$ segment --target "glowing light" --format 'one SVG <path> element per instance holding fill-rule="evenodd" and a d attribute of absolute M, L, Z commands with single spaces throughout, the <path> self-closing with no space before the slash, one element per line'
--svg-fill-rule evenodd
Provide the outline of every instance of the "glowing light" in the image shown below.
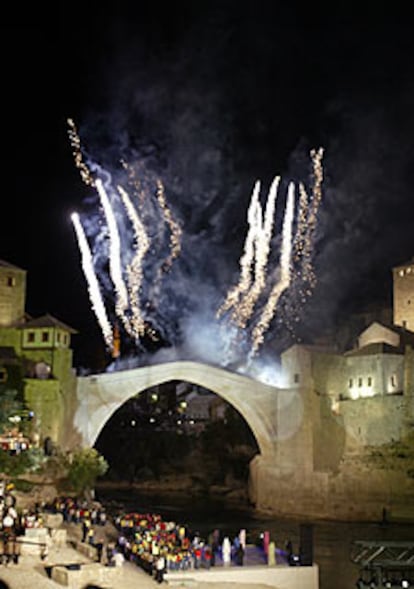
<path fill-rule="evenodd" d="M 94 269 L 92 256 L 86 236 L 77 213 L 72 213 L 71 218 L 76 234 L 81 254 L 81 261 L 84 274 L 87 281 L 89 294 L 92 307 L 103 334 L 104 340 L 108 348 L 112 348 L 113 342 L 113 329 L 108 319 L 104 303 L 102 297 L 98 281 Z"/>
<path fill-rule="evenodd" d="M 91 174 L 91 172 L 87 165 L 84 161 L 81 149 L 81 143 L 79 135 L 75 124 L 72 118 L 68 118 L 67 121 L 69 127 L 68 132 L 69 139 L 73 150 L 73 155 L 75 162 L 76 167 L 79 169 L 81 177 L 85 184 L 92 186 L 94 186 L 94 180 Z"/>
<path fill-rule="evenodd" d="M 140 305 L 140 291 L 143 279 L 143 271 L 142 266 L 143 260 L 150 246 L 150 242 L 144 226 L 127 192 L 120 186 L 117 187 L 134 230 L 136 243 L 136 252 L 131 263 L 127 268 L 127 272 L 129 289 L 129 299 L 131 303 L 132 316 L 131 321 L 131 327 L 134 334 L 137 338 L 145 334 L 145 324 Z"/>
<path fill-rule="evenodd" d="M 108 227 L 110 242 L 109 268 L 111 277 L 115 288 L 116 296 L 116 302 L 115 309 L 118 316 L 119 316 L 128 332 L 132 334 L 129 322 L 125 312 L 128 307 L 128 295 L 126 286 L 123 277 L 121 259 L 121 244 L 116 219 L 111 206 L 108 196 L 100 178 L 98 178 L 95 183 L 97 190 L 99 194 L 106 219 Z"/>
<path fill-rule="evenodd" d="M 281 295 L 288 287 L 290 283 L 290 270 L 292 246 L 292 229 L 294 217 L 294 200 L 295 192 L 294 183 L 289 183 L 287 202 L 283 225 L 281 254 L 280 259 L 280 277 L 278 282 L 273 288 L 257 323 L 253 330 L 252 337 L 252 351 L 254 355 L 264 340 L 264 334 L 268 328 L 276 310 L 277 305 Z"/>
<path fill-rule="evenodd" d="M 78 132 L 72 119 L 68 119 L 68 133 L 76 165 L 85 183 L 95 188 L 101 205 L 99 212 L 91 217 L 87 232 L 94 240 L 91 252 L 78 218 L 74 225 L 83 249 L 83 265 L 91 300 L 107 345 L 114 347 L 114 337 L 99 288 L 105 289 L 105 299 L 111 318 L 121 328 L 116 340 L 130 336 L 136 348 L 125 346 L 123 350 L 157 350 L 160 345 L 148 346 L 148 340 L 171 346 L 172 350 L 185 339 L 188 349 L 191 344 L 188 328 L 192 318 L 187 316 L 181 324 L 178 314 L 182 308 L 188 316 L 194 309 L 201 310 L 193 295 L 188 307 L 184 299 L 188 269 L 194 260 L 176 266 L 177 272 L 170 271 L 174 262 L 182 253 L 183 231 L 167 203 L 165 187 L 152 165 L 152 156 L 137 148 L 137 160 L 131 164 L 124 161 L 111 173 L 84 156 Z M 269 189 L 265 203 L 260 200 L 261 181 L 255 181 L 247 213 L 247 232 L 239 262 L 239 280 L 229 288 L 215 316 L 223 320 L 219 323 L 210 322 L 209 308 L 205 316 L 214 327 L 220 350 L 220 363 L 240 364 L 240 356 L 250 349 L 250 361 L 263 343 L 265 334 L 278 311 L 278 322 L 286 312 L 285 320 L 292 332 L 299 313 L 287 313 L 288 309 L 297 311 L 310 296 L 316 282 L 312 264 L 317 218 L 322 196 L 322 163 L 323 149 L 311 151 L 313 178 L 309 186 L 302 183 L 297 186 L 298 203 L 296 212 L 294 183 L 289 183 L 284 210 L 279 203 L 280 177 L 276 175 Z M 206 291 L 215 295 L 214 285 L 208 284 L 209 289 L 199 293 L 202 301 Z M 198 315 L 193 319 L 197 330 L 202 320 Z M 281 235 L 274 235 L 276 226 L 282 224 Z M 184 278 L 183 284 L 177 289 L 176 279 Z M 292 296 L 282 297 L 287 288 Z M 95 272 L 99 275 L 99 285 Z"/>
<path fill-rule="evenodd" d="M 240 260 L 240 278 L 238 284 L 229 291 L 224 302 L 218 310 L 217 314 L 218 318 L 231 308 L 236 306 L 242 294 L 249 290 L 252 280 L 251 273 L 251 269 L 254 259 L 255 244 L 257 235 L 258 219 L 261 213 L 261 209 L 259 201 L 260 183 L 258 180 L 255 184 L 250 203 L 247 216 L 249 227 L 244 246 L 244 252 Z"/>
<path fill-rule="evenodd" d="M 273 182 L 270 188 L 263 223 L 260 203 L 257 204 L 257 223 L 255 247 L 255 252 L 254 283 L 235 310 L 235 315 L 237 318 L 237 323 L 240 327 L 244 328 L 252 315 L 255 306 L 266 285 L 266 273 L 270 250 L 270 242 L 272 235 L 275 211 L 275 205 L 280 177 L 276 177 Z"/>
<path fill-rule="evenodd" d="M 302 254 L 302 267 L 301 278 L 304 283 L 308 283 L 310 290 L 314 288 L 316 282 L 312 262 L 312 254 L 313 242 L 317 221 L 318 212 L 322 197 L 322 192 L 323 172 L 322 165 L 323 149 L 321 148 L 318 150 L 312 150 L 311 155 L 313 167 L 314 182 L 313 184 L 312 197 L 306 222 L 307 228 L 304 238 L 304 242 Z"/>
<path fill-rule="evenodd" d="M 312 184 L 310 197 L 303 183 L 299 183 L 299 203 L 296 230 L 294 240 L 292 262 L 292 284 L 290 290 L 290 296 L 285 298 L 282 313 L 284 323 L 292 335 L 297 339 L 295 335 L 296 325 L 299 321 L 301 309 L 313 293 L 316 283 L 316 278 L 313 266 L 313 251 L 318 213 L 322 197 L 323 168 L 322 168 L 323 148 L 310 151 L 312 166 Z"/>
<path fill-rule="evenodd" d="M 166 201 L 164 187 L 161 181 L 157 179 L 157 199 L 162 210 L 164 218 L 170 229 L 171 234 L 170 237 L 170 247 L 171 253 L 163 265 L 163 270 L 166 271 L 170 268 L 175 258 L 177 258 L 181 251 L 181 239 L 182 231 L 180 226 L 174 219 Z"/>

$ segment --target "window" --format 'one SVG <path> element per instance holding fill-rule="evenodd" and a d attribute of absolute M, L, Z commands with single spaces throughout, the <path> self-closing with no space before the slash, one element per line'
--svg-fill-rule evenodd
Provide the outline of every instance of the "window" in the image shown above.
<path fill-rule="evenodd" d="M 27 340 L 29 343 L 33 343 L 35 340 L 35 332 L 29 332 L 27 336 Z"/>
<path fill-rule="evenodd" d="M 358 387 L 362 387 L 363 381 L 363 380 L 360 376 L 358 379 Z"/>
<path fill-rule="evenodd" d="M 411 304 L 411 300 L 407 300 L 407 304 L 410 305 Z"/>
<path fill-rule="evenodd" d="M 58 344 L 60 341 L 60 337 L 61 335 L 59 331 L 57 334 L 57 340 Z"/>
<path fill-rule="evenodd" d="M 392 387 L 396 387 L 396 375 L 392 374 L 390 379 L 391 385 Z"/>
<path fill-rule="evenodd" d="M 46 332 L 42 332 L 42 342 L 48 342 L 49 340 L 49 332 L 45 331 Z"/>
<path fill-rule="evenodd" d="M 8 276 L 7 279 L 7 285 L 8 287 L 12 287 L 16 285 L 15 277 L 12 276 Z"/>
<path fill-rule="evenodd" d="M 296 373 L 294 375 L 294 382 L 295 384 L 299 383 L 300 377 L 299 379 L 299 375 L 300 374 Z"/>
<path fill-rule="evenodd" d="M 353 378 L 349 379 L 349 388 L 352 388 L 353 386 L 353 379 L 351 379 Z"/>
<path fill-rule="evenodd" d="M 402 327 L 405 328 L 407 327 L 407 322 L 408 321 L 404 320 L 402 322 Z"/>
<path fill-rule="evenodd" d="M 0 368 L 0 383 L 3 383 L 7 381 L 7 372 L 5 368 L 1 367 Z"/>
<path fill-rule="evenodd" d="M 64 336 L 64 344 L 66 345 L 68 342 L 68 337 L 66 333 Z"/>
<path fill-rule="evenodd" d="M 368 380 L 368 386 L 371 387 L 372 385 L 372 377 L 368 377 L 367 382 Z"/>

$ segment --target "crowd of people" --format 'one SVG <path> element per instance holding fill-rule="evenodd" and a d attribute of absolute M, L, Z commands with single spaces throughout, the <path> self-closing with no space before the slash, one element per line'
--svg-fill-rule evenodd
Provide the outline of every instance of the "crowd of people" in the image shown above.
<path fill-rule="evenodd" d="M 246 531 L 242 530 L 231 542 L 228 536 L 222 538 L 218 529 L 212 531 L 207 540 L 192 532 L 188 528 L 173 521 L 164 521 L 161 515 L 152 513 L 136 513 L 122 514 L 115 517 L 113 522 L 118 533 L 117 541 L 104 543 L 96 540 L 96 530 L 98 526 L 104 526 L 107 521 L 107 511 L 97 502 L 90 503 L 71 497 L 58 497 L 52 502 L 43 506 L 43 509 L 55 513 L 61 513 L 65 522 L 81 525 L 81 541 L 97 547 L 97 560 L 109 566 L 120 566 L 126 560 L 133 562 L 161 582 L 166 571 L 197 569 L 202 568 L 208 569 L 216 564 L 217 558 L 224 567 L 231 564 L 243 565 L 246 543 Z"/>
<path fill-rule="evenodd" d="M 242 565 L 246 546 L 246 530 L 241 530 L 232 543 L 227 535 L 221 542 L 219 529 L 212 531 L 207 540 L 203 539 L 197 532 L 193 533 L 188 528 L 173 521 L 164 521 L 159 514 L 147 513 L 131 513 L 115 517 L 115 525 L 119 532 L 117 548 L 121 550 L 125 558 L 133 562 L 155 577 L 158 582 L 162 582 L 164 573 L 168 571 L 184 570 L 204 568 L 208 569 L 215 564 L 218 557 L 224 566 L 230 565 L 233 560 L 236 565 Z"/>
<path fill-rule="evenodd" d="M 11 563 L 18 564 L 21 551 L 22 536 L 24 536 L 26 529 L 43 527 L 44 524 L 39 504 L 34 505 L 32 509 L 18 509 L 16 502 L 16 498 L 13 492 L 14 488 L 13 483 L 8 483 L 3 480 L 0 483 L 0 565 L 7 565 Z M 47 546 L 45 544 L 40 547 L 40 554 L 44 558 L 47 552 Z"/>
<path fill-rule="evenodd" d="M 207 569 L 218 564 L 225 566 L 243 566 L 246 549 L 246 530 L 242 528 L 232 541 L 228 535 L 223 536 L 218 529 L 213 530 L 206 539 L 201 537 L 199 533 L 173 521 L 166 521 L 157 513 L 125 513 L 112 518 L 116 530 L 112 542 L 106 537 L 104 528 L 109 519 L 105 509 L 99 502 L 90 502 L 72 497 L 57 497 L 50 503 L 37 504 L 31 509 L 16 510 L 16 501 L 11 488 L 0 484 L 0 564 L 18 563 L 20 552 L 20 544 L 17 540 L 18 536 L 24 535 L 27 528 L 44 527 L 43 517 L 45 513 L 61 514 L 64 522 L 80 526 L 80 542 L 87 543 L 96 548 L 97 561 L 108 566 L 120 566 L 127 560 L 139 566 L 161 583 L 167 571 L 182 571 L 202 568 Z M 268 564 L 272 564 L 270 555 L 274 557 L 275 549 L 266 533 L 264 537 L 264 553 L 269 555 Z M 100 529 L 104 530 L 101 534 L 97 533 Z M 45 555 L 41 552 L 41 559 Z"/>

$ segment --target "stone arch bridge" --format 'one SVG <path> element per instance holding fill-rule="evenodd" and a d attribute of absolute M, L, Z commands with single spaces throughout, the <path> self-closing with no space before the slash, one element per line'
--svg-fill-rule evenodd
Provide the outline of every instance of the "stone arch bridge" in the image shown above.
<path fill-rule="evenodd" d="M 302 389 L 282 389 L 263 384 L 251 378 L 217 367 L 196 362 L 185 361 L 166 363 L 133 369 L 86 376 L 77 378 L 75 394 L 65 412 L 65 423 L 61 432 L 62 446 L 69 449 L 75 446 L 92 447 L 111 416 L 129 399 L 150 388 L 172 380 L 179 380 L 202 386 L 217 394 L 234 407 L 242 416 L 250 427 L 258 445 L 259 452 L 250 463 L 249 494 L 250 500 L 260 508 L 273 510 L 275 482 L 281 473 L 290 480 L 291 475 L 299 468 L 302 473 L 307 472 L 312 461 L 312 429 L 309 425 L 309 397 Z"/>
<path fill-rule="evenodd" d="M 113 414 L 129 399 L 150 388 L 172 380 L 184 381 L 201 386 L 217 394 L 234 407 L 243 417 L 251 428 L 260 449 L 260 455 L 272 456 L 274 441 L 277 435 L 277 405 L 279 389 L 263 384 L 245 376 L 219 368 L 195 362 L 175 362 L 107 373 L 77 378 L 77 406 L 72 424 L 80 437 L 81 446 L 93 446 L 103 428 Z"/>
<path fill-rule="evenodd" d="M 368 467 L 362 448 L 358 448 L 342 412 L 334 410 L 330 397 L 317 390 L 307 362 L 301 377 L 301 384 L 282 389 L 266 385 L 250 378 L 218 367 L 195 362 L 184 361 L 160 364 L 128 370 L 77 377 L 72 394 L 65 397 L 58 440 L 62 448 L 69 450 L 77 446 L 92 447 L 110 417 L 129 399 L 152 387 L 174 380 L 185 381 L 211 390 L 232 405 L 245 419 L 257 441 L 259 452 L 250 463 L 249 498 L 258 510 L 276 515 L 312 518 L 353 519 L 377 519 L 385 504 L 392 510 L 412 503 L 413 483 L 404 472 L 391 474 L 394 480 L 384 476 L 384 469 L 373 464 Z M 397 496 L 393 488 L 402 488 Z M 291 366 L 285 365 L 290 375 Z"/>

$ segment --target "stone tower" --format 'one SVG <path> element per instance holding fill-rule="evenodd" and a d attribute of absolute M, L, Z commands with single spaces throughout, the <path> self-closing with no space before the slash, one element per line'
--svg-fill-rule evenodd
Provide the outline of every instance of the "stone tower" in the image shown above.
<path fill-rule="evenodd" d="M 393 321 L 394 325 L 403 327 L 414 332 L 414 259 L 406 263 L 393 268 Z"/>
<path fill-rule="evenodd" d="M 26 271 L 12 265 L 0 259 L 0 327 L 10 327 L 22 322 L 24 318 L 25 308 L 26 282 Z"/>

